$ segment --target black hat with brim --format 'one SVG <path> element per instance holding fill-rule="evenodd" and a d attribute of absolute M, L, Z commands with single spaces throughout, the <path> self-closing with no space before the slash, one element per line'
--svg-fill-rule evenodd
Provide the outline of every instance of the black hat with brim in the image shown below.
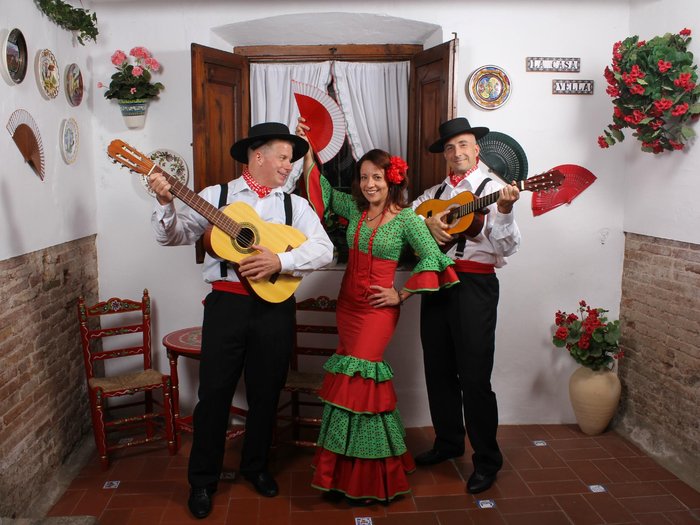
<path fill-rule="evenodd" d="M 246 164 L 248 163 L 248 149 L 251 148 L 255 149 L 272 140 L 282 140 L 290 142 L 293 147 L 293 152 L 291 162 L 298 160 L 304 156 L 308 150 L 309 146 L 308 142 L 302 138 L 289 132 L 289 128 L 285 124 L 276 122 L 267 122 L 254 125 L 249 130 L 248 137 L 237 141 L 231 148 L 230 152 L 232 157 L 239 162 Z"/>
<path fill-rule="evenodd" d="M 445 142 L 458 135 L 468 133 L 474 135 L 477 140 L 489 133 L 489 128 L 485 127 L 471 127 L 467 119 L 463 117 L 459 117 L 445 122 L 440 125 L 439 128 L 440 139 L 431 145 L 428 149 L 431 153 L 439 153 L 444 151 Z"/>

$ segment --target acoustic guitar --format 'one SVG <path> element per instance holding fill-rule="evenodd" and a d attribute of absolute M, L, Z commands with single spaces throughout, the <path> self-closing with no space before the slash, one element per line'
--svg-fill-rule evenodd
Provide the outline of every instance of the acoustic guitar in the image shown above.
<path fill-rule="evenodd" d="M 147 176 L 154 170 L 161 172 L 171 186 L 170 192 L 209 221 L 213 226 L 205 234 L 205 246 L 208 242 L 214 255 L 233 263 L 236 269 L 241 260 L 258 252 L 251 247 L 258 244 L 266 247 L 274 253 L 289 251 L 299 246 L 306 241 L 306 236 L 298 230 L 288 225 L 270 223 L 263 221 L 252 207 L 242 202 L 235 202 L 221 209 L 217 208 L 192 191 L 170 174 L 159 167 L 148 157 L 121 140 L 113 140 L 108 147 L 108 155 L 116 162 L 121 164 L 136 173 Z M 264 280 L 256 280 L 248 279 L 238 274 L 241 281 L 251 293 L 268 302 L 279 303 L 291 297 L 301 281 L 301 277 L 278 273 Z"/>
<path fill-rule="evenodd" d="M 481 232 L 484 222 L 484 216 L 488 212 L 487 207 L 498 200 L 499 192 L 495 192 L 485 196 L 477 198 L 472 192 L 464 191 L 450 200 L 430 199 L 423 202 L 416 208 L 415 212 L 423 217 L 428 218 L 446 210 L 450 211 L 442 218 L 449 227 L 446 232 L 452 235 L 465 234 L 471 237 L 475 237 Z M 531 191 L 535 192 L 547 190 L 560 186 L 565 177 L 560 171 L 553 169 L 549 171 L 522 181 L 516 181 L 516 185 L 520 191 Z"/>

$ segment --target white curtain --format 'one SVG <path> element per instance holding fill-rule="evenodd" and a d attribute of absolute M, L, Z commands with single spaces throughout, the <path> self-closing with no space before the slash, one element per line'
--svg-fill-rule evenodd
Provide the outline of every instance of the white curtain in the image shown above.
<path fill-rule="evenodd" d="M 299 113 L 291 88 L 291 80 L 309 84 L 315 86 L 327 93 L 331 78 L 331 62 L 301 63 L 250 64 L 251 114 L 251 125 L 266 122 L 281 122 L 287 124 L 293 134 L 296 126 Z M 292 192 L 301 173 L 303 162 L 298 160 L 283 189 L 287 192 Z"/>
<path fill-rule="evenodd" d="M 369 63 L 335 61 L 333 65 L 333 75 L 338 102 L 347 122 L 347 131 L 354 158 L 358 159 L 366 152 L 374 148 L 380 148 L 406 159 L 407 149 L 408 94 L 409 90 L 409 62 Z"/>

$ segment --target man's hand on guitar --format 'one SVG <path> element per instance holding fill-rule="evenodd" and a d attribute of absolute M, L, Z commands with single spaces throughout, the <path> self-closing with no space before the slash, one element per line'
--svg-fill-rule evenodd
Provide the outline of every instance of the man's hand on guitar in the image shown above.
<path fill-rule="evenodd" d="M 251 247 L 259 252 L 241 260 L 238 270 L 241 276 L 251 280 L 260 280 L 265 279 L 276 273 L 281 272 L 281 263 L 279 257 L 269 249 L 260 245 L 254 245 Z"/>
<path fill-rule="evenodd" d="M 497 202 L 498 211 L 501 213 L 506 214 L 511 212 L 513 205 L 519 198 L 519 191 L 515 183 L 510 184 L 501 188 Z"/>
<path fill-rule="evenodd" d="M 148 183 L 150 187 L 156 194 L 156 198 L 161 205 L 167 204 L 173 201 L 174 197 L 170 192 L 171 185 L 167 181 L 163 174 L 157 170 L 154 169 L 148 177 Z"/>
<path fill-rule="evenodd" d="M 425 219 L 425 223 L 437 243 L 442 246 L 451 241 L 453 237 L 445 231 L 450 227 L 443 221 L 443 217 L 448 214 L 451 210 L 445 210 Z"/>

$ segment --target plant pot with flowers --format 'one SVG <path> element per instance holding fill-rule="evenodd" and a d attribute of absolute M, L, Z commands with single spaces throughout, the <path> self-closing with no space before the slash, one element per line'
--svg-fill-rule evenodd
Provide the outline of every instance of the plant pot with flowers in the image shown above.
<path fill-rule="evenodd" d="M 624 140 L 623 128 L 633 129 L 633 134 L 642 144 L 642 151 L 657 154 L 667 150 L 671 151 L 687 149 L 688 141 L 696 135 L 690 124 L 696 121 L 700 115 L 700 89 L 697 85 L 697 67 L 693 62 L 693 54 L 687 50 L 692 30 L 685 28 L 677 34 L 668 33 L 662 36 L 657 36 L 648 41 L 640 40 L 636 35 L 614 43 L 612 64 L 604 72 L 608 85 L 606 91 L 613 99 L 613 121 L 598 139 L 598 144 L 602 149 Z"/>
<path fill-rule="evenodd" d="M 106 99 L 117 99 L 124 120 L 128 128 L 142 128 L 145 122 L 146 109 L 150 99 L 157 97 L 164 86 L 161 82 L 152 82 L 152 73 L 160 71 L 161 65 L 145 47 L 135 47 L 130 50 L 128 57 L 122 50 L 117 50 L 110 58 L 112 63 L 118 71 L 112 75 L 110 84 L 104 94 Z M 97 87 L 106 87 L 100 82 Z M 135 63 L 131 63 L 131 56 Z"/>
<path fill-rule="evenodd" d="M 566 349 L 574 360 L 581 365 L 571 376 L 569 384 L 570 399 L 579 427 L 585 434 L 592 435 L 600 434 L 606 429 L 616 410 L 620 399 L 621 386 L 618 376 L 612 369 L 616 360 L 622 357 L 623 353 L 619 346 L 620 328 L 618 320 L 609 321 L 606 315 L 608 311 L 601 308 L 592 308 L 582 299 L 579 303 L 578 314 L 559 311 L 555 314 L 555 324 L 557 328 L 553 336 L 552 343 L 557 347 Z"/>

